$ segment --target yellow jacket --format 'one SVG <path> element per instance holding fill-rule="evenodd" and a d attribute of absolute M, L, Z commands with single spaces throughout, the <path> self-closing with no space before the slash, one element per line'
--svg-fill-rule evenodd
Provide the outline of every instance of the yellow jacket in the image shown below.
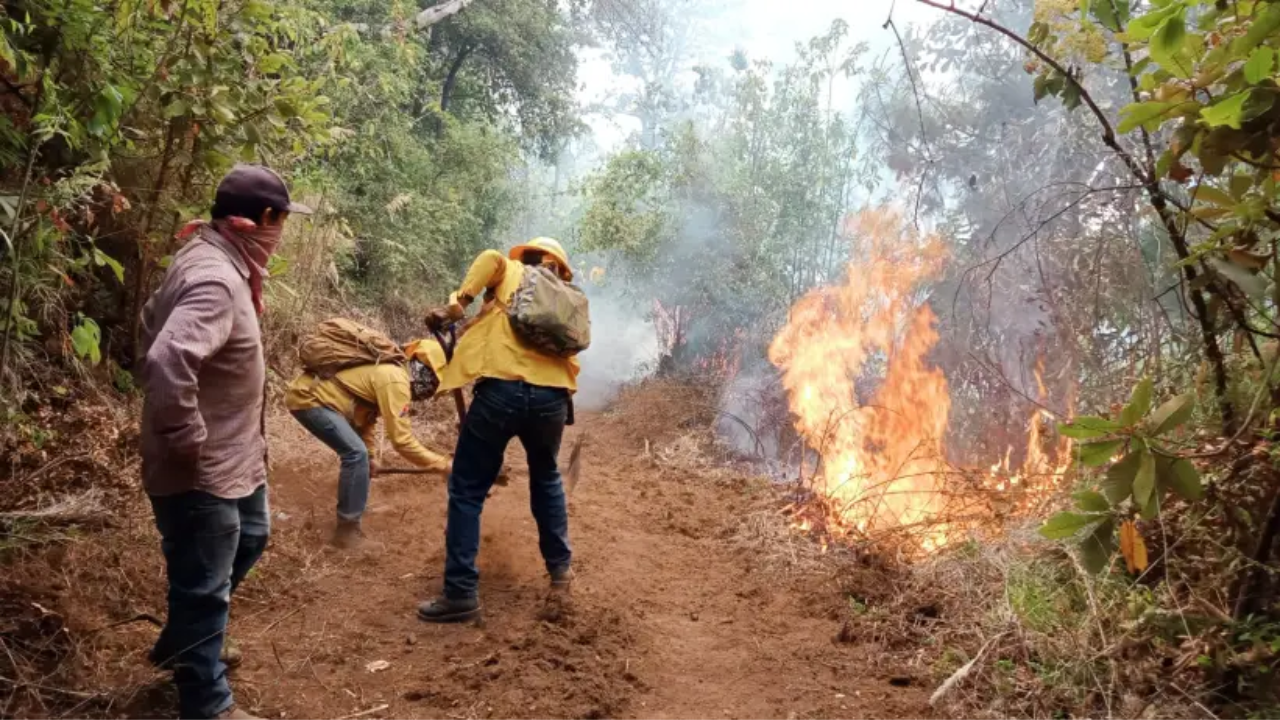
<path fill-rule="evenodd" d="M 344 416 L 358 432 L 369 449 L 371 458 L 376 456 L 375 437 L 376 423 L 380 414 L 384 419 L 385 434 L 399 454 L 414 465 L 444 471 L 449 469 L 449 458 L 427 449 L 413 435 L 408 413 L 411 397 L 409 372 L 404 366 L 387 363 L 354 367 L 338 372 L 334 378 L 325 381 L 305 372 L 290 383 L 286 391 L 285 404 L 290 411 L 326 407 Z"/>
<path fill-rule="evenodd" d="M 497 302 L 486 301 L 479 314 L 462 336 L 451 360 L 444 371 L 438 393 L 460 388 L 479 378 L 522 380 L 533 385 L 564 388 L 575 392 L 579 364 L 576 358 L 566 359 L 543 354 L 523 344 L 516 336 L 506 315 L 506 307 L 519 285 L 524 271 L 524 265 L 493 250 L 486 250 L 478 256 L 469 269 L 459 290 L 450 300 L 465 305 L 485 291 Z"/>

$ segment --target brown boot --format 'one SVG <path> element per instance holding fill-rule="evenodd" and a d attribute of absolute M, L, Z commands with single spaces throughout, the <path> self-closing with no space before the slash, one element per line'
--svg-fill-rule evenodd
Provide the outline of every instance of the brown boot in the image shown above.
<path fill-rule="evenodd" d="M 332 546 L 345 550 L 359 550 L 364 549 L 370 544 L 364 534 L 359 520 L 351 521 L 339 519 L 331 540 Z"/>

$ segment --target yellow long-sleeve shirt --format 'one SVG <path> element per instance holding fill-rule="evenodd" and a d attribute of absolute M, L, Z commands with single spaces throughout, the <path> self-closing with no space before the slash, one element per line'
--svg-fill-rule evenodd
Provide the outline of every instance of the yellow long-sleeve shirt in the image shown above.
<path fill-rule="evenodd" d="M 285 403 L 290 412 L 324 406 L 344 416 L 358 432 L 369 449 L 371 457 L 376 455 L 376 423 L 380 414 L 384 419 L 386 437 L 402 457 L 417 466 L 444 471 L 449 467 L 449 459 L 424 447 L 413 434 L 407 411 L 411 400 L 409 372 L 402 366 L 385 363 L 355 367 L 341 371 L 332 379 L 324 380 L 305 372 L 290 383 L 286 391 Z"/>
<path fill-rule="evenodd" d="M 444 371 L 438 392 L 444 392 L 459 388 L 478 378 L 521 380 L 534 385 L 564 388 L 576 392 L 576 379 L 580 367 L 577 358 L 561 358 L 543 354 L 523 344 L 515 334 L 506 315 L 506 307 L 519 286 L 524 270 L 524 264 L 508 259 L 495 250 L 485 250 L 471 265 L 455 297 L 476 299 L 485 291 L 498 302 L 486 302 L 477 317 L 460 339 L 452 359 Z"/>

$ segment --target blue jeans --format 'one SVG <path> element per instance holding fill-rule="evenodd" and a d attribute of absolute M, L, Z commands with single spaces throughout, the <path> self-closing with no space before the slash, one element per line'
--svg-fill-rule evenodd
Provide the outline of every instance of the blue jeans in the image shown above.
<path fill-rule="evenodd" d="M 358 432 L 342 415 L 326 407 L 317 407 L 292 412 L 293 416 L 309 431 L 337 453 L 341 463 L 339 475 L 337 514 L 340 520 L 359 521 L 366 507 L 370 488 L 370 467 L 368 450 Z"/>
<path fill-rule="evenodd" d="M 149 497 L 161 537 L 168 578 L 168 619 L 150 655 L 154 663 L 173 667 L 182 718 L 211 718 L 233 706 L 233 696 L 226 678 L 226 668 L 220 659 L 232 593 L 262 555 L 270 535 L 267 489 L 265 484 L 245 498 L 227 500 L 198 490 L 171 496 Z"/>
<path fill-rule="evenodd" d="M 540 550 L 549 573 L 568 568 L 571 561 L 566 500 L 557 461 L 568 408 L 568 390 L 537 386 L 519 381 L 483 379 L 475 387 L 474 399 L 466 415 L 457 446 L 448 485 L 448 509 L 444 595 L 451 599 L 475 598 L 480 574 L 475 564 L 480 542 L 480 517 L 487 494 L 501 470 L 506 448 L 511 438 L 519 438 L 526 452 L 529 468 L 531 509 L 538 528 Z"/>

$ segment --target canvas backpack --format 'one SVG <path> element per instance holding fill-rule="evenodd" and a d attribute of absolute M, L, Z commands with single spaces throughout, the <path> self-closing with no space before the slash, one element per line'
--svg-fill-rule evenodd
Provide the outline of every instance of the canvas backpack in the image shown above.
<path fill-rule="evenodd" d="M 507 313 L 516 336 L 528 345 L 542 353 L 563 358 L 571 357 L 587 349 L 590 343 L 590 326 L 588 298 L 576 285 L 563 281 L 552 269 L 541 266 L 525 266 L 520 283 L 507 307 Z"/>
<path fill-rule="evenodd" d="M 399 345 L 377 331 L 345 318 L 331 318 L 318 324 L 315 330 L 303 339 L 298 350 L 299 358 L 304 369 L 322 379 L 329 379 L 342 370 L 362 365 L 385 363 L 403 365 L 408 359 Z"/>

